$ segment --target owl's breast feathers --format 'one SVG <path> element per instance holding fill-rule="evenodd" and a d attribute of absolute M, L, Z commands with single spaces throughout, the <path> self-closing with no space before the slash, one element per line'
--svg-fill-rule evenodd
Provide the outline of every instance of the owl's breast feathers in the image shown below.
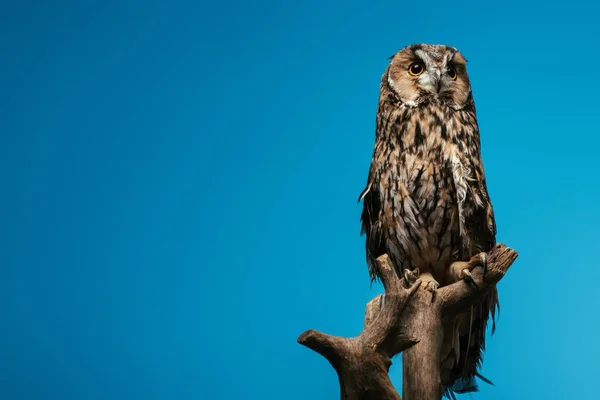
<path fill-rule="evenodd" d="M 495 243 L 495 228 L 492 209 L 488 198 L 479 147 L 479 133 L 474 109 L 454 110 L 444 105 L 433 103 L 414 108 L 382 101 L 378 112 L 376 140 L 367 187 L 361 196 L 364 197 L 363 222 L 363 231 L 367 236 L 367 255 L 372 279 L 374 275 L 373 261 L 380 255 L 387 252 L 399 268 L 408 262 L 410 268 L 419 268 L 424 262 L 436 269 L 446 268 L 452 260 L 468 257 L 480 251 L 487 251 Z"/>

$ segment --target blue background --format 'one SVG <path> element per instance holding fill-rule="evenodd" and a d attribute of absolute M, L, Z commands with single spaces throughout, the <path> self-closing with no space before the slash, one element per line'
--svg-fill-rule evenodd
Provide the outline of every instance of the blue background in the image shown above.
<path fill-rule="evenodd" d="M 481 399 L 594 399 L 598 374 L 598 240 L 600 179 L 598 175 L 598 40 L 597 6 L 580 0 L 563 3 L 511 1 L 501 3 L 277 1 L 204 3 L 152 1 L 26 2 L 3 3 L 0 15 L 0 90 L 1 264 L 0 399 L 336 399 L 339 392 L 336 374 L 323 358 L 296 343 L 297 335 L 310 327 L 349 337 L 360 332 L 365 303 L 382 290 L 380 286 L 369 287 L 356 200 L 365 183 L 372 150 L 379 82 L 389 56 L 405 45 L 422 42 L 454 45 L 466 55 L 477 105 L 488 184 L 496 212 L 499 240 L 520 251 L 520 257 L 499 286 L 502 308 L 498 331 L 490 340 L 483 373 L 497 384 L 474 396 Z M 401 385 L 400 357 L 390 369 L 394 383 Z"/>

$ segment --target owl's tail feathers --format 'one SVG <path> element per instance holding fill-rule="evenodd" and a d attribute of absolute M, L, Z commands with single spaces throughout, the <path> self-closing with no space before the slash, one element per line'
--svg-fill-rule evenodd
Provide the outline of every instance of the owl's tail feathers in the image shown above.
<path fill-rule="evenodd" d="M 444 397 L 454 400 L 456 400 L 456 394 L 470 393 L 479 391 L 476 379 L 475 378 L 477 377 L 487 384 L 494 386 L 494 383 L 488 379 L 484 377 L 477 372 L 474 376 L 470 377 L 462 377 L 453 382 L 450 386 L 445 388 Z"/>
<path fill-rule="evenodd" d="M 469 378 L 461 378 L 455 381 L 450 387 L 445 390 L 448 392 L 454 394 L 454 393 L 459 394 L 475 392 L 479 390 L 475 377 Z"/>

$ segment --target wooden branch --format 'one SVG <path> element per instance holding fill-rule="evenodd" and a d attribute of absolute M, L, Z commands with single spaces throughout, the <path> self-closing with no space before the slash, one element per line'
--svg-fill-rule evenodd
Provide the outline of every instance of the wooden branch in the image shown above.
<path fill-rule="evenodd" d="M 398 277 L 386 254 L 378 258 L 376 266 L 385 289 L 385 295 L 378 295 L 366 305 L 363 331 L 355 338 L 346 338 L 325 334 L 311 329 L 300 335 L 297 342 L 323 355 L 337 372 L 340 384 L 342 400 L 401 399 L 388 377 L 391 357 L 403 351 L 403 400 L 441 400 L 443 390 L 440 378 L 440 351 L 443 338 L 443 321 L 465 310 L 487 290 L 500 280 L 517 257 L 517 252 L 502 245 L 497 245 L 488 254 L 488 272 L 484 278 L 480 267 L 471 273 L 479 289 L 462 281 L 439 289 L 434 298 L 430 292 L 420 289 L 420 279 L 410 286 Z"/>
<path fill-rule="evenodd" d="M 300 335 L 297 341 L 324 356 L 337 371 L 341 388 L 341 398 L 345 400 L 380 399 L 401 399 L 388 377 L 388 371 L 391 364 L 391 357 L 414 344 L 416 340 L 402 334 L 399 329 L 399 320 L 409 299 L 416 293 L 421 282 L 417 281 L 409 288 L 404 287 L 392 267 L 386 254 L 377 260 L 377 266 L 387 294 L 378 296 L 367 304 L 364 329 L 356 338 L 345 338 L 328 335 L 314 330 L 309 330 Z"/>
<path fill-rule="evenodd" d="M 406 334 L 411 334 L 420 339 L 419 343 L 405 351 L 402 358 L 403 372 L 403 386 L 402 395 L 405 400 L 441 400 L 443 389 L 441 382 L 441 368 L 440 355 L 443 338 L 443 331 L 441 313 L 441 308 L 437 302 L 438 297 L 433 297 L 431 292 L 424 290 L 420 290 L 410 303 L 404 316 L 403 324 Z"/>

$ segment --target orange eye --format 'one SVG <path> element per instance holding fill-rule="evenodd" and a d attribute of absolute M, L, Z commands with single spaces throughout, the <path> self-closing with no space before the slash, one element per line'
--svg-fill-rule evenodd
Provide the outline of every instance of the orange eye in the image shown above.
<path fill-rule="evenodd" d="M 448 68 L 447 73 L 449 77 L 453 80 L 455 80 L 457 79 L 457 75 L 456 70 L 452 68 Z"/>
<path fill-rule="evenodd" d="M 408 72 L 413 76 L 417 76 L 423 73 L 425 69 L 423 65 L 419 63 L 412 63 L 409 67 Z"/>

